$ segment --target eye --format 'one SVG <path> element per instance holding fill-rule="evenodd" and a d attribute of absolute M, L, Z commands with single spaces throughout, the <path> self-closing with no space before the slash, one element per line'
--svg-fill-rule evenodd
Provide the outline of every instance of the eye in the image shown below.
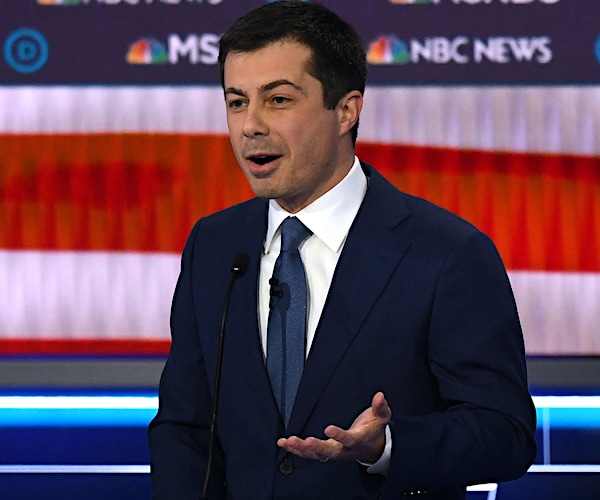
<path fill-rule="evenodd" d="M 281 96 L 275 96 L 274 95 L 273 100 L 274 103 L 279 105 L 288 103 L 290 100 L 291 99 Z"/>
<path fill-rule="evenodd" d="M 229 107 L 233 109 L 237 109 L 242 108 L 245 104 L 244 100 L 240 99 L 234 99 L 230 101 L 229 100 L 228 107 Z"/>

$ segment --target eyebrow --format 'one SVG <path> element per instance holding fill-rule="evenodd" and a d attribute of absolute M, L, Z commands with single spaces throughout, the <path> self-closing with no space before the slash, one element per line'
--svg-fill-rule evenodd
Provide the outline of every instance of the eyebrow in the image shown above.
<path fill-rule="evenodd" d="M 263 93 L 274 89 L 278 87 L 288 85 L 295 89 L 303 94 L 306 94 L 304 88 L 295 83 L 290 81 L 286 79 L 279 79 L 268 83 L 258 88 L 259 93 Z M 225 95 L 232 94 L 242 96 L 246 96 L 246 92 L 240 89 L 234 87 L 230 87 L 225 90 Z"/>

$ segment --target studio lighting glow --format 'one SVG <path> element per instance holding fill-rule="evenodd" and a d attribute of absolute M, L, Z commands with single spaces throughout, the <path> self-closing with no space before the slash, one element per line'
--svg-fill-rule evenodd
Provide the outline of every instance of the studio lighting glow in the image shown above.
<path fill-rule="evenodd" d="M 158 406 L 158 397 L 154 395 L 124 394 L 116 395 L 105 395 L 87 394 L 85 395 L 8 395 L 0 396 L 0 425 L 5 426 L 130 426 L 146 426 L 156 413 Z M 547 424 L 549 418 L 551 426 L 566 427 L 597 427 L 600 420 L 600 396 L 533 396 L 538 415 L 538 425 Z"/>
<path fill-rule="evenodd" d="M 546 430 L 564 428 L 598 428 L 600 425 L 600 396 L 537 396 L 533 398 L 537 411 L 537 426 Z"/>
<path fill-rule="evenodd" d="M 600 409 L 600 396 L 532 396 L 536 408 L 557 408 L 580 409 Z"/>
<path fill-rule="evenodd" d="M 158 406 L 158 398 L 154 396 L 126 395 L 86 395 L 12 396 L 0 396 L 0 425 L 25 427 L 34 426 L 146 426 L 156 413 Z"/>

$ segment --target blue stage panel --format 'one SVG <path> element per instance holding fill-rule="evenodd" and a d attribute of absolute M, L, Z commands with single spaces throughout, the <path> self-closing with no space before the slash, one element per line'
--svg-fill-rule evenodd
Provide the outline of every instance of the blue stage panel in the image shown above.
<path fill-rule="evenodd" d="M 552 463 L 567 464 L 600 464 L 600 420 L 597 420 L 597 428 L 587 428 L 583 429 L 579 428 L 564 428 L 552 429 L 550 436 L 550 454 Z M 600 488 L 598 491 L 598 499 L 600 499 Z"/>
<path fill-rule="evenodd" d="M 18 427 L 0 428 L 0 464 L 149 464 L 146 427 L 122 427 L 118 426 L 88 427 L 62 427 Z"/>
<path fill-rule="evenodd" d="M 519 480 L 505 483 L 499 483 L 496 500 L 598 500 L 600 496 L 600 473 L 529 473 Z"/>
<path fill-rule="evenodd" d="M 148 500 L 151 496 L 150 478 L 149 474 L 1 474 L 0 479 L 0 488 L 3 500 Z"/>

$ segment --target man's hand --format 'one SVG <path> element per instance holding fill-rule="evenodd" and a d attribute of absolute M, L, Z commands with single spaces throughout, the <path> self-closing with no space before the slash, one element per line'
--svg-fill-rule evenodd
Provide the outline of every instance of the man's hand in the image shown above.
<path fill-rule="evenodd" d="M 367 463 L 375 463 L 382 455 L 385 445 L 385 429 L 391 418 L 391 411 L 383 393 L 379 392 L 373 397 L 372 405 L 359 415 L 347 431 L 332 424 L 325 428 L 324 433 L 329 439 L 324 440 L 313 437 L 304 439 L 294 436 L 278 439 L 277 444 L 289 452 L 304 458 L 319 460 L 323 462 L 330 460 L 356 460 Z"/>

